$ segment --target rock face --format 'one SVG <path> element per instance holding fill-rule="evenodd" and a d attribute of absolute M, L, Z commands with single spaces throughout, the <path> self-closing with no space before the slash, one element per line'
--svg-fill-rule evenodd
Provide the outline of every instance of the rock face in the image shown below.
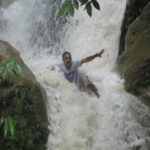
<path fill-rule="evenodd" d="M 121 75 L 125 80 L 125 87 L 127 91 L 137 96 L 141 99 L 142 99 L 144 103 L 148 104 L 150 107 L 150 2 L 144 9 L 140 16 L 131 24 L 128 30 L 125 40 L 125 50 L 118 60 L 119 71 Z"/>
<path fill-rule="evenodd" d="M 121 34 L 119 48 L 119 55 L 121 55 L 125 49 L 125 37 L 127 33 L 129 27 L 134 20 L 140 15 L 144 8 L 150 1 L 150 0 L 141 0 L 143 1 L 139 0 L 141 1 L 137 0 L 128 0 L 127 3 L 126 10 L 125 12 L 123 21 L 121 29 Z"/>
<path fill-rule="evenodd" d="M 12 0 L 0 0 L 0 7 L 6 7 L 10 5 L 8 4 L 10 4 L 14 1 Z"/>
<path fill-rule="evenodd" d="M 5 61 L 9 59 L 13 60 L 18 64 L 21 66 L 22 70 L 22 74 L 23 84 L 27 85 L 25 86 L 31 86 L 29 87 L 34 88 L 34 86 L 37 86 L 37 82 L 34 76 L 30 70 L 24 63 L 20 57 L 20 56 L 19 52 L 14 49 L 10 44 L 4 41 L 0 41 L 0 64 L 4 63 Z M 15 80 L 14 82 L 16 82 Z"/>
<path fill-rule="evenodd" d="M 32 110 L 26 114 L 25 115 L 27 116 L 30 123 L 36 125 L 37 128 L 40 133 L 42 138 L 41 139 L 42 143 L 44 144 L 46 143 L 49 132 L 48 129 L 48 123 L 46 110 L 45 103 L 44 94 L 45 94 L 43 89 L 41 88 L 39 84 L 36 80 L 34 76 L 30 70 L 24 63 L 20 57 L 19 53 L 9 44 L 7 42 L 1 41 L 0 42 L 0 67 L 6 60 L 10 59 L 13 60 L 22 67 L 22 77 L 23 85 L 28 91 L 32 100 L 31 105 Z M 15 85 L 17 81 L 16 78 L 10 75 L 9 77 L 9 81 L 10 81 L 12 85 Z M 3 109 L 4 108 L 0 108 L 0 112 L 0 117 L 3 117 L 1 114 L 4 114 Z M 0 90 L 0 100 L 2 100 L 1 95 L 2 94 Z M 11 115 L 10 113 L 9 115 Z"/>

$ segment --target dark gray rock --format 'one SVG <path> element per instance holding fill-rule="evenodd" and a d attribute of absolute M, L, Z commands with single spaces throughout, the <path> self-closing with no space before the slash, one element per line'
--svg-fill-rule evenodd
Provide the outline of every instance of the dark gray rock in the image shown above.
<path fill-rule="evenodd" d="M 125 40 L 125 50 L 123 54 L 119 57 L 118 62 L 118 68 L 121 75 L 125 80 L 125 89 L 129 92 L 139 97 L 145 103 L 150 106 L 150 2 L 144 9 L 140 16 L 131 24 L 128 30 Z"/>

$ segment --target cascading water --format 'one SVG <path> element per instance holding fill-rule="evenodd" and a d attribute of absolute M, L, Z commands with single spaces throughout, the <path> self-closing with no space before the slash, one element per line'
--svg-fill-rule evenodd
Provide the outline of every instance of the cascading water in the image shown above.
<path fill-rule="evenodd" d="M 73 18 L 69 18 L 56 19 L 59 3 L 52 0 L 17 0 L 5 8 L 1 8 L 0 11 L 1 20 L 0 27 L 0 39 L 7 41 L 20 51 L 21 56 L 30 68 L 31 68 L 37 79 L 45 89 L 47 93 L 47 110 L 50 122 L 50 134 L 47 143 L 47 149 L 50 150 L 150 150 L 150 137 L 149 139 L 150 129 L 149 121 L 150 116 L 149 109 L 133 96 L 125 92 L 123 84 L 124 80 L 122 80 L 114 70 L 115 64 L 118 54 L 118 49 L 121 24 L 125 9 L 126 4 L 126 0 L 107 0 L 99 1 L 101 8 L 100 12 L 93 10 L 93 15 L 91 19 L 86 13 L 81 10 L 77 11 Z M 80 72 L 84 75 L 88 75 L 91 81 L 96 85 L 101 96 L 98 98 L 93 95 L 90 95 L 84 92 L 80 92 L 74 84 L 72 84 L 65 80 L 62 74 L 49 69 L 50 65 L 55 63 L 61 60 L 61 55 L 63 51 L 67 50 L 71 52 L 74 59 L 80 59 L 97 52 L 103 48 L 105 49 L 104 55 L 100 58 L 98 58 L 89 63 L 84 65 L 80 68 Z"/>

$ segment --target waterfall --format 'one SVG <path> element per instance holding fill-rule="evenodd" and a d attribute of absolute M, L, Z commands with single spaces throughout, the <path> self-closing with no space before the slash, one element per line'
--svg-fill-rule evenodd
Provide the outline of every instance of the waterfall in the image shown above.
<path fill-rule="evenodd" d="M 47 143 L 47 150 L 150 150 L 150 140 L 149 136 L 150 130 L 149 122 L 150 114 L 149 109 L 133 96 L 128 93 L 124 90 L 124 80 L 120 78 L 115 70 L 116 60 L 118 56 L 118 50 L 121 24 L 122 22 L 126 5 L 126 0 L 99 0 L 101 11 L 93 10 L 93 15 L 91 19 L 84 11 L 82 6 L 77 12 L 76 10 L 74 18 L 64 17 L 60 19 L 56 18 L 60 3 L 59 1 L 51 0 L 16 0 L 7 7 L 0 9 L 0 39 L 7 41 L 20 51 L 21 56 L 25 62 L 32 70 L 36 78 L 44 88 L 47 94 L 47 111 L 50 124 L 50 134 Z M 50 66 L 61 60 L 61 54 L 66 50 L 71 52 L 73 59 L 81 59 L 100 51 L 103 47 L 105 50 L 103 56 L 83 65 L 79 70 L 83 75 L 88 76 L 91 81 L 95 84 L 100 94 L 100 98 L 98 98 L 85 92 L 79 91 L 75 85 L 68 82 L 60 72 L 50 71 Z"/>

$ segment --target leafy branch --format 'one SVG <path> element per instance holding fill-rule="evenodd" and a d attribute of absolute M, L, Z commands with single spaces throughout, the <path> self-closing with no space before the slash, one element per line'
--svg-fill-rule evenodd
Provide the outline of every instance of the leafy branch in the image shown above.
<path fill-rule="evenodd" d="M 72 16 L 74 16 L 74 13 L 75 9 L 79 9 L 79 5 L 81 6 L 85 5 L 84 10 L 86 10 L 87 13 L 91 18 L 92 14 L 92 5 L 91 5 L 92 3 L 94 7 L 98 10 L 100 10 L 100 6 L 97 0 L 66 0 L 63 4 L 61 8 L 60 8 L 58 13 L 58 17 L 60 17 L 64 15 L 68 15 L 68 14 Z"/>

